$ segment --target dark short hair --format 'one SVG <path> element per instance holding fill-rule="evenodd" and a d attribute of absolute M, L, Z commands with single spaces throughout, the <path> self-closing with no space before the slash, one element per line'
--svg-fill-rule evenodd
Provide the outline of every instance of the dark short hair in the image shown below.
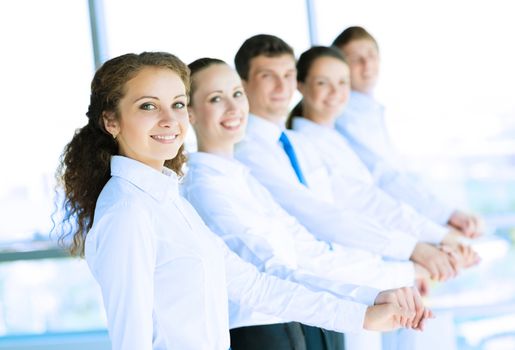
<path fill-rule="evenodd" d="M 378 43 L 373 36 L 366 30 L 362 27 L 358 26 L 352 26 L 347 28 L 338 35 L 334 40 L 332 45 L 340 49 L 341 49 L 345 46 L 352 41 L 356 40 L 367 39 L 372 41 L 378 49 Z"/>
<path fill-rule="evenodd" d="M 294 57 L 294 50 L 284 41 L 278 37 L 266 34 L 261 34 L 250 37 L 245 41 L 236 53 L 234 61 L 236 70 L 242 80 L 247 80 L 250 68 L 250 63 L 253 58 L 263 55 L 269 57 L 275 57 L 287 54 Z"/>

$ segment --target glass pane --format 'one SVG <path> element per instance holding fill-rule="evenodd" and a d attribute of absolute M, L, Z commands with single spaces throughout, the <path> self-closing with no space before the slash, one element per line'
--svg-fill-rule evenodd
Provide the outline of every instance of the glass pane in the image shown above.
<path fill-rule="evenodd" d="M 31 238 L 37 233 L 47 236 L 51 224 L 50 215 L 53 210 L 54 174 L 62 148 L 71 138 L 75 129 L 86 123 L 85 113 L 89 102 L 89 83 L 92 77 L 93 67 L 87 1 L 33 1 L 21 0 L 4 2 L 0 6 L 0 31 L 6 35 L 2 35 L 2 64 L 0 68 L 0 89 L 2 93 L 2 126 L 0 130 L 0 146 L 3 164 L 0 185 L 0 211 L 2 215 L 0 222 L 0 241 L 6 241 Z"/>
<path fill-rule="evenodd" d="M 35 334 L 103 329 L 106 327 L 105 313 L 102 304 L 100 289 L 92 277 L 84 260 L 69 258 L 51 259 L 24 261 L 6 262 L 0 264 L 0 336 L 8 335 Z"/>
<path fill-rule="evenodd" d="M 109 52 L 112 57 L 128 52 L 155 51 L 167 51 L 175 54 L 187 63 L 201 57 L 217 57 L 232 65 L 235 52 L 245 39 L 253 35 L 262 33 L 273 34 L 282 38 L 297 50 L 303 50 L 308 47 L 309 43 L 305 4 L 304 0 L 290 0 L 284 1 L 264 0 L 257 2 L 224 0 L 216 1 L 204 1 L 200 0 L 182 1 L 151 0 L 144 3 L 115 0 L 104 2 L 106 21 L 108 25 L 107 31 Z"/>

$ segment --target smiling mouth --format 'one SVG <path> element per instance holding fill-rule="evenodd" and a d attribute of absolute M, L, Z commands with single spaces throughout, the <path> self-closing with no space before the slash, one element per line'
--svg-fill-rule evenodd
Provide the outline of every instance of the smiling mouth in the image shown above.
<path fill-rule="evenodd" d="M 225 121 L 220 123 L 224 128 L 232 130 L 239 128 L 240 124 L 241 126 L 242 120 L 239 118 L 235 119 L 233 119 Z"/>
<path fill-rule="evenodd" d="M 151 138 L 159 142 L 164 143 L 171 143 L 176 140 L 179 134 L 175 134 L 171 135 L 151 135 Z"/>

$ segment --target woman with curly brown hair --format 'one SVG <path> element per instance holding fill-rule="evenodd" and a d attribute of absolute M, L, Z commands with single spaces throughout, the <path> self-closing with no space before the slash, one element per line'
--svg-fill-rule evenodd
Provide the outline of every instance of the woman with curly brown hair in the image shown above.
<path fill-rule="evenodd" d="M 76 132 L 71 142 L 66 146 L 58 173 L 65 191 L 67 215 L 66 222 L 78 221 L 70 251 L 85 256 L 91 271 L 101 287 L 113 349 L 134 350 L 166 349 L 194 350 L 229 349 L 228 314 L 228 300 L 244 305 L 263 313 L 343 332 L 349 325 L 347 310 L 366 315 L 364 327 L 377 330 L 397 328 L 404 317 L 413 317 L 414 310 L 404 310 L 391 303 L 369 308 L 365 305 L 338 298 L 331 294 L 310 291 L 299 285 L 259 273 L 252 265 L 245 263 L 228 249 L 222 241 L 207 228 L 194 210 L 178 193 L 178 179 L 184 159 L 182 147 L 188 124 L 187 99 L 189 84 L 189 69 L 176 57 L 167 53 L 125 54 L 108 61 L 96 72 L 91 87 L 91 100 L 88 112 L 88 124 Z"/>

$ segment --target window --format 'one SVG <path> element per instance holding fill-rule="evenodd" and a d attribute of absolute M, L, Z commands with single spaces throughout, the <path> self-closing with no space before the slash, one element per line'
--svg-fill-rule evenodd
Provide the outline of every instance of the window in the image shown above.
<path fill-rule="evenodd" d="M 87 2 L 51 1 L 21 1 L 2 3 L 0 13 L 0 31 L 5 34 L 2 38 L 2 63 L 0 70 L 3 107 L 0 135 L 0 146 L 3 164 L 0 185 L 0 211 L 2 215 L 0 222 L 0 241 L 31 239 L 38 233 L 47 237 L 51 224 L 50 215 L 53 211 L 54 175 L 62 149 L 71 138 L 75 129 L 85 124 L 90 82 L 94 71 Z"/>

